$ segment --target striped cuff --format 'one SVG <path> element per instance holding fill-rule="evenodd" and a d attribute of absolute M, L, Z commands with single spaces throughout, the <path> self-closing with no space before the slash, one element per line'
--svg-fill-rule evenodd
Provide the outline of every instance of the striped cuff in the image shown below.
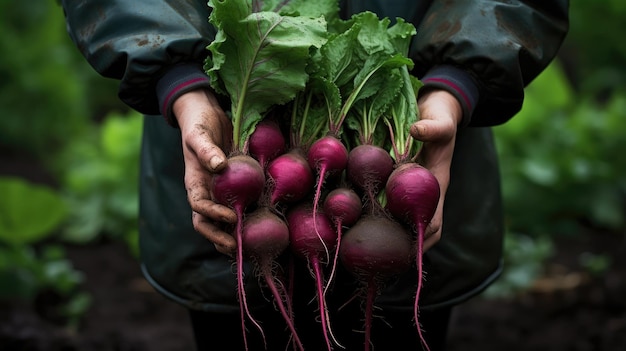
<path fill-rule="evenodd" d="M 420 93 L 433 89 L 443 89 L 454 95 L 461 104 L 463 115 L 461 126 L 466 126 L 471 122 L 471 117 L 479 98 L 479 89 L 477 84 L 473 78 L 466 72 L 453 66 L 445 65 L 435 67 L 428 71 L 420 81 L 425 85 L 421 88 Z"/>
<path fill-rule="evenodd" d="M 210 83 L 208 77 L 200 65 L 188 63 L 177 65 L 173 67 L 163 75 L 157 84 L 156 89 L 159 102 L 159 108 L 161 113 L 170 125 L 177 127 L 177 123 L 172 111 L 173 102 L 180 96 L 189 91 L 201 88 L 210 88 Z"/>

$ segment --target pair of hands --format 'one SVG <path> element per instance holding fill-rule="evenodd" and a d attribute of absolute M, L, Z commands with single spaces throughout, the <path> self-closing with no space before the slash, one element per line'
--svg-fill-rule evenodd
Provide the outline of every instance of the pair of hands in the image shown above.
<path fill-rule="evenodd" d="M 192 212 L 192 221 L 195 229 L 213 243 L 219 252 L 232 256 L 236 248 L 235 238 L 221 229 L 223 223 L 235 223 L 237 219 L 235 213 L 227 207 L 213 202 L 210 191 L 212 175 L 226 167 L 227 158 L 223 150 L 229 150 L 232 133 L 232 124 L 219 105 L 216 98 L 208 90 L 194 90 L 179 97 L 173 104 L 173 111 L 181 131 L 185 173 L 184 182 Z M 462 117 L 461 106 L 454 96 L 444 90 L 432 90 L 422 95 L 418 101 L 420 120 L 411 126 L 410 133 L 416 139 L 424 143 L 419 155 L 420 163 L 430 170 L 440 183 L 441 195 L 437 210 L 426 231 L 424 249 L 427 250 L 440 240 L 443 220 L 443 210 L 444 200 L 450 177 L 450 169 L 456 136 L 457 127 Z"/>

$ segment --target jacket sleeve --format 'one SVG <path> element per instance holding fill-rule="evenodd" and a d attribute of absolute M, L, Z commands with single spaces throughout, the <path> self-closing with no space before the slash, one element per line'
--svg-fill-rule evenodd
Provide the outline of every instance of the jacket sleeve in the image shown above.
<path fill-rule="evenodd" d="M 447 0 L 443 1 L 433 1 L 419 25 L 412 49 L 412 58 L 416 61 L 415 72 L 425 84 L 425 88 L 436 87 L 447 89 L 460 99 L 466 113 L 463 124 L 473 126 L 489 126 L 503 123 L 512 117 L 522 106 L 525 86 L 533 80 L 555 57 L 568 29 L 568 0 L 489 1 Z M 478 89 L 475 94 L 466 94 L 473 89 Z"/>
<path fill-rule="evenodd" d="M 201 86 L 209 86 L 208 79 L 203 75 L 202 64 L 208 53 L 206 47 L 216 34 L 208 21 L 209 9 L 206 0 L 191 1 L 125 0 L 62 0 L 62 6 L 65 14 L 68 33 L 73 41 L 94 69 L 103 76 L 120 80 L 119 98 L 128 105 L 138 111 L 147 114 L 167 113 L 168 98 L 194 87 Z"/>

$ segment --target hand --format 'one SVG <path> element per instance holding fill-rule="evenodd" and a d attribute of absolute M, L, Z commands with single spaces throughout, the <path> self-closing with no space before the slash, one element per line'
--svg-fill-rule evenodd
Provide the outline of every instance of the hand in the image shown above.
<path fill-rule="evenodd" d="M 222 149 L 230 148 L 232 136 L 232 124 L 219 105 L 214 95 L 207 90 L 199 89 L 181 95 L 173 104 L 173 111 L 181 131 L 185 172 L 184 181 L 190 206 L 192 210 L 192 221 L 195 229 L 213 243 L 218 251 L 232 256 L 236 248 L 236 240 L 222 229 L 223 224 L 234 223 L 238 220 L 235 213 L 229 208 L 214 202 L 211 195 L 211 179 L 213 174 L 223 169 L 227 163 L 227 158 Z"/>
<path fill-rule="evenodd" d="M 419 97 L 418 104 L 420 112 L 420 120 L 411 126 L 410 133 L 416 139 L 422 141 L 423 145 L 418 155 L 419 162 L 433 173 L 439 182 L 441 193 L 437 209 L 425 233 L 424 252 L 440 240 L 443 220 L 443 205 L 450 178 L 450 170 L 456 137 L 457 127 L 462 118 L 462 108 L 457 99 L 451 94 L 443 90 L 432 90 Z"/>

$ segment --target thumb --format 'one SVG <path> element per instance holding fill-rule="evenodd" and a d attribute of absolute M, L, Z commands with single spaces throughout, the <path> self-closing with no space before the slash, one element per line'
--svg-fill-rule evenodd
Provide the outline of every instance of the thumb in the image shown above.
<path fill-rule="evenodd" d="M 410 133 L 413 138 L 423 142 L 435 142 L 449 140 L 453 137 L 456 132 L 456 126 L 452 120 L 436 119 L 421 119 L 410 126 Z"/>
<path fill-rule="evenodd" d="M 186 163 L 194 163 L 199 166 L 212 173 L 218 172 L 225 168 L 227 163 L 226 155 L 214 140 L 213 133 L 207 128 L 201 124 L 194 124 L 190 130 L 184 129 L 181 135 L 183 143 L 183 151 Z"/>
<path fill-rule="evenodd" d="M 198 136 L 189 142 L 193 143 L 192 149 L 195 150 L 196 156 L 202 166 L 212 172 L 218 172 L 225 168 L 227 164 L 227 157 L 220 147 L 219 147 L 209 138 Z"/>
<path fill-rule="evenodd" d="M 204 89 L 197 89 L 186 93 L 175 100 L 172 108 L 180 129 L 183 143 L 186 161 L 191 161 L 200 165 L 210 172 L 218 172 L 226 166 L 226 157 L 221 147 L 229 146 L 228 136 L 232 135 L 232 124 L 223 111 L 212 94 Z"/>

